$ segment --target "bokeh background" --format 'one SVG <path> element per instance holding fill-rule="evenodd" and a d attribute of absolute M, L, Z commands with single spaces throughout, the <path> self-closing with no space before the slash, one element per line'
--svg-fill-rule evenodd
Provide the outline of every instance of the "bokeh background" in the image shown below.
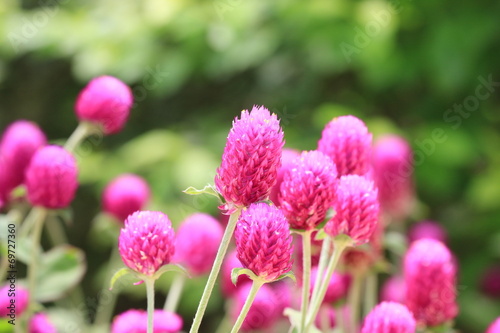
<path fill-rule="evenodd" d="M 73 206 L 72 221 L 67 227 L 71 243 L 87 252 L 88 272 L 82 284 L 86 296 L 93 297 L 100 291 L 109 268 L 105 265 L 116 240 L 117 224 L 101 216 L 95 217 L 100 211 L 100 193 L 107 182 L 120 173 L 134 172 L 149 180 L 154 196 L 148 208 L 162 210 L 177 224 L 191 212 L 202 211 L 218 215 L 217 203 L 211 199 L 189 197 L 181 192 L 189 186 L 202 187 L 213 180 L 232 120 L 243 109 L 263 104 L 281 117 L 288 148 L 314 149 L 325 124 L 337 115 L 352 114 L 363 119 L 376 137 L 386 133 L 396 133 L 408 138 L 417 155 L 414 175 L 420 204 L 408 223 L 426 218 L 438 221 L 449 231 L 449 246 L 456 255 L 460 269 L 458 295 L 461 310 L 456 325 L 463 332 L 480 333 L 500 312 L 500 278 L 496 280 L 496 293 L 481 286 L 486 272 L 500 263 L 500 1 L 480 0 L 476 2 L 391 0 L 314 0 L 303 2 L 288 0 L 209 0 L 205 1 L 183 0 L 1 0 L 0 8 L 0 130 L 15 119 L 24 118 L 38 122 L 52 142 L 63 142 L 77 125 L 73 107 L 78 92 L 93 77 L 109 73 L 132 86 L 136 103 L 126 128 L 119 134 L 87 142 L 79 152 L 81 186 Z M 190 281 L 179 308 L 188 328 L 204 284 L 202 279 Z M 116 313 L 132 307 L 145 307 L 143 286 L 126 289 L 120 296 Z M 205 331 L 212 332 L 222 314 L 222 300 L 215 296 L 208 309 Z M 169 278 L 165 278 L 159 290 L 168 290 Z M 444 132 L 437 141 L 432 131 Z M 159 291 L 157 303 L 161 303 L 165 296 Z"/>

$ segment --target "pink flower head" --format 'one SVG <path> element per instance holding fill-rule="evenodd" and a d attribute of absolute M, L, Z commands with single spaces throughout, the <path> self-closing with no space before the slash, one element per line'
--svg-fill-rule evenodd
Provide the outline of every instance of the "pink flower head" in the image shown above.
<path fill-rule="evenodd" d="M 116 217 L 120 221 L 122 222 L 132 213 L 143 209 L 150 197 L 150 190 L 148 185 L 144 179 L 134 174 L 123 174 L 112 180 L 106 187 L 103 192 L 102 202 L 104 211 Z"/>
<path fill-rule="evenodd" d="M 420 239 L 427 238 L 434 239 L 446 243 L 448 237 L 446 231 L 439 223 L 432 221 L 426 220 L 428 221 L 422 221 L 413 225 L 410 229 L 408 233 L 409 242 L 411 243 L 415 241 Z"/>
<path fill-rule="evenodd" d="M 312 151 L 308 152 L 304 152 L 294 160 L 293 165 L 285 174 L 281 186 L 279 196 L 279 203 L 282 210 L 287 218 L 291 228 L 296 229 L 311 230 L 324 220 L 327 211 L 331 206 L 334 198 L 337 181 L 337 170 L 330 158 L 321 152 L 317 151 Z"/>
<path fill-rule="evenodd" d="M 377 227 L 379 214 L 379 204 L 377 198 L 377 190 L 372 182 L 361 176 L 355 175 L 341 176 L 337 189 L 333 206 L 336 213 L 334 217 L 328 221 L 325 227 L 325 232 L 332 236 L 336 236 L 341 234 L 345 234 L 352 238 L 356 246 L 367 243 L 372 236 Z"/>
<path fill-rule="evenodd" d="M 481 289 L 484 294 L 489 297 L 494 298 L 500 299 L 500 266 L 490 266 L 483 275 L 481 279 Z"/>
<path fill-rule="evenodd" d="M 394 302 L 382 302 L 372 309 L 365 319 L 361 333 L 414 333 L 416 329 L 416 322 L 412 314 L 405 305 Z"/>
<path fill-rule="evenodd" d="M 111 333 L 146 333 L 147 329 L 147 314 L 143 310 L 139 310 L 131 309 L 116 316 L 113 321 L 111 328 Z"/>
<path fill-rule="evenodd" d="M 222 158 L 222 165 L 216 170 L 215 183 L 217 190 L 227 202 L 225 209 L 230 211 L 237 207 L 246 207 L 253 203 L 266 199 L 276 182 L 277 173 L 281 164 L 281 153 L 284 142 L 283 133 L 276 115 L 272 114 L 264 107 L 254 106 L 250 113 L 246 110 L 242 111 L 240 119 L 234 119 L 232 128 L 229 133 Z"/>
<path fill-rule="evenodd" d="M 334 273 L 331 278 L 329 282 L 327 290 L 324 298 L 322 303 L 333 303 L 341 299 L 346 296 L 347 290 L 346 280 L 344 276 L 338 273 Z M 314 288 L 315 283 L 318 273 L 318 267 L 316 266 L 312 268 L 311 273 L 310 285 L 311 295 Z"/>
<path fill-rule="evenodd" d="M 39 148 L 44 146 L 47 142 L 45 135 L 39 127 L 35 123 L 24 120 L 18 120 L 7 127 L 0 142 L 0 159 L 4 160 L 3 166 L 5 169 L 6 176 L 4 186 L 8 192 L 24 182 L 24 174 L 26 169 L 29 164 L 32 157 Z"/>
<path fill-rule="evenodd" d="M 336 165 L 339 176 L 351 174 L 363 175 L 368 172 L 371 160 L 371 151 L 372 137 L 362 120 L 350 115 L 335 118 L 329 123 L 325 127 L 322 133 L 322 136 L 318 143 L 318 150 L 329 156 Z"/>
<path fill-rule="evenodd" d="M 239 276 L 236 285 L 233 284 L 231 279 L 232 269 L 237 268 L 244 267 L 240 261 L 237 257 L 237 251 L 234 249 L 227 254 L 222 265 L 221 278 L 221 291 L 225 297 L 229 297 L 233 296 L 238 288 L 242 286 L 246 282 L 251 282 L 247 275 L 243 274 Z"/>
<path fill-rule="evenodd" d="M 293 163 L 296 157 L 300 155 L 299 151 L 292 149 L 286 148 L 282 148 L 282 155 L 281 166 L 278 171 L 276 180 L 276 184 L 272 187 L 269 199 L 276 205 L 279 206 L 279 201 L 278 197 L 280 190 L 281 184 L 283 181 L 284 176 L 287 171 L 293 167 Z"/>
<path fill-rule="evenodd" d="M 52 209 L 58 209 L 67 207 L 72 201 L 75 195 L 78 184 L 77 178 L 78 176 L 78 171 L 75 159 L 70 153 L 60 146 L 50 145 L 38 150 L 34 155 L 26 171 L 25 178 L 25 184 L 27 188 L 28 198 L 32 204 Z"/>
<path fill-rule="evenodd" d="M 56 328 L 51 322 L 48 317 L 45 313 L 36 313 L 32 318 L 29 323 L 29 333 L 57 333 L 57 329 Z"/>
<path fill-rule="evenodd" d="M 181 317 L 175 313 L 163 310 L 154 310 L 154 324 L 153 322 L 154 329 L 154 333 L 177 333 L 181 331 L 183 325 L 183 321 Z M 147 322 L 147 314 L 148 313 L 144 312 L 144 318 L 143 322 Z"/>
<path fill-rule="evenodd" d="M 245 268 L 250 269 L 253 273 L 267 281 L 272 281 L 284 274 L 290 271 L 293 263 L 292 258 L 292 238 L 287 221 L 281 210 L 274 206 L 262 202 L 250 205 L 250 207 L 242 212 L 237 223 L 235 235 L 238 258 Z"/>
<path fill-rule="evenodd" d="M 373 166 L 374 178 L 379 191 L 379 198 L 383 211 L 399 219 L 404 219 L 410 212 L 414 195 L 413 180 L 412 182 L 413 167 L 412 163 L 413 159 L 411 147 L 403 138 L 393 135 L 383 137 L 376 142 L 373 151 Z"/>
<path fill-rule="evenodd" d="M 500 333 L 500 317 L 498 317 L 488 328 L 486 332 L 487 333 Z"/>
<path fill-rule="evenodd" d="M 406 285 L 406 304 L 413 313 L 417 321 L 428 326 L 433 326 L 442 324 L 454 318 L 458 312 L 458 307 L 456 303 L 456 270 L 452 256 L 450 252 L 443 243 L 432 239 L 421 239 L 412 243 L 404 258 L 404 273 Z"/>
<path fill-rule="evenodd" d="M 98 124 L 102 126 L 105 134 L 113 134 L 122 130 L 128 118 L 133 102 L 133 97 L 131 89 L 124 83 L 115 77 L 109 76 L 100 76 L 90 81 L 87 85 L 80 93 L 76 102 L 75 109 L 77 116 L 80 121 L 87 121 Z"/>
<path fill-rule="evenodd" d="M 175 250 L 174 243 L 174 231 L 168 216 L 160 212 L 148 211 L 139 211 L 130 215 L 125 221 L 124 229 L 122 227 L 119 237 L 119 251 L 122 259 L 126 266 L 139 273 L 150 276 L 155 274 L 159 268 L 169 263 Z"/>
<path fill-rule="evenodd" d="M 19 285 L 9 284 L 5 284 L 0 290 L 0 317 L 6 318 L 7 317 L 12 318 L 10 319 L 18 318 L 22 315 L 28 306 L 29 302 L 29 294 L 28 290 L 23 287 Z"/>
<path fill-rule="evenodd" d="M 174 261 L 185 265 L 187 269 L 195 275 L 201 275 L 209 272 L 213 264 L 221 241 L 223 236 L 223 230 L 219 222 L 210 215 L 202 213 L 195 213 L 184 220 L 177 231 L 176 240 L 176 252 Z"/>
<path fill-rule="evenodd" d="M 258 292 L 240 329 L 244 332 L 269 328 L 273 326 L 281 316 L 279 312 L 280 306 L 275 294 L 269 285 L 263 285 Z M 251 283 L 246 283 L 236 292 L 235 304 L 232 310 L 232 315 L 234 322 L 241 311 L 251 289 Z"/>
<path fill-rule="evenodd" d="M 406 289 L 406 285 L 404 277 L 398 275 L 394 275 L 387 279 L 384 284 L 382 288 L 380 297 L 382 301 L 391 301 L 405 304 Z"/>

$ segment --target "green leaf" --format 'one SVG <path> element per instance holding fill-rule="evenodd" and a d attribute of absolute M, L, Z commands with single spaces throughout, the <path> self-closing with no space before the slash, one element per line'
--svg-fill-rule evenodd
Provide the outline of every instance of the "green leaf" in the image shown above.
<path fill-rule="evenodd" d="M 204 188 L 200 190 L 193 187 L 189 187 L 185 190 L 183 192 L 187 194 L 192 195 L 208 194 L 217 197 L 220 203 L 222 203 L 222 199 L 220 195 L 213 186 L 214 185 L 209 184 L 204 187 Z"/>
<path fill-rule="evenodd" d="M 171 271 L 187 275 L 189 277 L 190 277 L 189 273 L 187 271 L 183 266 L 176 264 L 168 264 L 159 268 L 159 270 L 154 274 L 154 278 L 157 279 L 163 274 L 167 272 Z"/>
<path fill-rule="evenodd" d="M 35 298 L 41 302 L 47 302 L 56 300 L 62 297 L 72 288 L 79 283 L 85 274 L 86 268 L 85 256 L 83 251 L 75 247 L 66 245 L 61 245 L 41 255 L 39 273 L 37 278 L 38 282 Z"/>
<path fill-rule="evenodd" d="M 8 323 L 9 320 L 12 320 L 9 318 L 0 318 L 0 332 L 6 333 L 10 333 L 14 332 L 14 325 Z M 17 326 L 19 324 L 19 320 L 17 317 L 15 322 Z"/>
<path fill-rule="evenodd" d="M 315 236 L 315 240 L 322 240 L 329 236 L 328 235 L 324 230 L 325 229 L 322 229 L 318 230 L 318 231 Z"/>
<path fill-rule="evenodd" d="M 296 284 L 296 278 L 293 272 L 291 270 L 290 272 L 283 274 L 276 278 L 274 281 L 278 281 L 284 279 L 284 278 L 288 278 L 292 279 Z"/>
<path fill-rule="evenodd" d="M 250 269 L 244 268 L 234 268 L 231 273 L 231 279 L 234 285 L 236 285 L 238 278 L 240 275 L 244 274 L 246 275 L 253 281 L 258 278 Z"/>
<path fill-rule="evenodd" d="M 110 290 L 114 288 L 113 287 L 117 280 L 126 275 L 133 274 L 135 274 L 135 272 L 129 268 L 125 267 L 116 272 L 112 277 L 110 281 Z"/>

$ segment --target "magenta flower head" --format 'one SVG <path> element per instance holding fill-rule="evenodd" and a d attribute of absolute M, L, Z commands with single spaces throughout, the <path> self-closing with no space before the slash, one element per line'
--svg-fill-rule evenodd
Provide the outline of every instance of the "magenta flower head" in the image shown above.
<path fill-rule="evenodd" d="M 488 328 L 486 332 L 487 333 L 500 333 L 500 317 L 498 317 Z"/>
<path fill-rule="evenodd" d="M 25 178 L 25 184 L 27 188 L 28 198 L 30 202 L 34 205 L 40 206 L 51 209 L 58 209 L 67 207 L 72 201 L 75 195 L 78 184 L 77 178 L 78 176 L 78 171 L 75 158 L 70 153 L 60 146 L 50 145 L 38 150 L 34 155 L 26 171 Z"/>
<path fill-rule="evenodd" d="M 432 239 L 421 239 L 412 243 L 405 256 L 404 261 L 404 273 L 406 285 L 406 304 L 413 313 L 417 321 L 427 326 L 434 326 L 442 324 L 454 318 L 458 312 L 458 307 L 456 303 L 456 270 L 452 256 L 450 252 L 443 243 Z"/>
<path fill-rule="evenodd" d="M 160 212 L 150 211 L 139 211 L 130 215 L 125 221 L 124 228 L 122 228 L 119 237 L 119 252 L 124 263 L 131 269 L 139 273 L 149 276 L 153 275 L 163 266 L 170 263 L 171 258 L 175 250 L 174 239 L 175 235 L 168 216 Z"/>
<path fill-rule="evenodd" d="M 77 99 L 75 107 L 76 115 L 80 121 L 88 121 L 102 126 L 103 130 L 105 134 L 111 134 L 119 132 L 124 126 L 128 118 L 133 102 L 133 97 L 131 89 L 124 83 L 115 77 L 107 76 L 101 76 L 91 80 L 85 88 L 80 93 Z"/>
<path fill-rule="evenodd" d="M 223 236 L 223 229 L 218 221 L 210 215 L 202 213 L 195 213 L 182 222 L 178 229 L 176 237 L 176 251 L 174 261 L 183 264 L 193 275 L 198 276 L 209 272 L 212 266 L 216 256 L 218 248 Z"/>
<path fill-rule="evenodd" d="M 269 329 L 276 323 L 281 316 L 280 310 L 280 303 L 272 289 L 269 285 L 263 285 L 259 290 L 241 327 L 241 331 L 245 332 L 257 330 Z M 235 321 L 243 307 L 251 288 L 251 283 L 245 283 L 242 287 L 238 289 L 235 299 L 235 304 L 232 310 L 231 315 Z"/>
<path fill-rule="evenodd" d="M 182 331 L 183 321 L 181 317 L 175 313 L 163 310 L 154 310 L 154 333 L 177 333 Z M 147 323 L 147 313 L 144 313 L 144 318 L 143 323 Z"/>
<path fill-rule="evenodd" d="M 148 185 L 144 179 L 134 174 L 123 174 L 112 180 L 106 187 L 103 192 L 102 202 L 104 211 L 116 217 L 120 221 L 122 222 L 132 213 L 143 209 L 150 197 L 150 190 Z"/>
<path fill-rule="evenodd" d="M 282 155 L 281 166 L 278 171 L 276 180 L 276 184 L 272 187 L 269 199 L 276 205 L 279 206 L 279 201 L 278 197 L 280 190 L 281 184 L 283 181 L 284 176 L 287 171 L 293 167 L 293 163 L 296 157 L 300 155 L 299 151 L 292 149 L 286 148 L 282 148 Z"/>
<path fill-rule="evenodd" d="M 433 239 L 443 242 L 441 243 L 446 243 L 447 239 L 447 233 L 443 226 L 436 222 L 427 220 L 428 221 L 422 221 L 413 225 L 410 229 L 408 233 L 408 238 L 410 243 L 420 239 L 427 238 Z"/>
<path fill-rule="evenodd" d="M 5 169 L 5 173 L 9 176 L 5 179 L 4 187 L 9 191 L 23 183 L 25 170 L 29 164 L 32 157 L 39 148 L 45 146 L 47 142 L 45 135 L 35 123 L 24 120 L 19 120 L 8 126 L 4 133 L 0 142 L 0 157 L 3 161 L 2 165 Z"/>
<path fill-rule="evenodd" d="M 266 281 L 272 281 L 291 270 L 293 262 L 292 257 L 292 238 L 287 221 L 281 210 L 274 206 L 262 202 L 250 205 L 250 207 L 242 212 L 237 223 L 235 235 L 238 258 L 245 268 L 250 269 L 253 273 Z"/>
<path fill-rule="evenodd" d="M 383 211 L 399 219 L 404 219 L 410 212 L 414 195 L 414 188 L 412 179 L 413 169 L 412 163 L 413 159 L 411 147 L 403 138 L 393 135 L 380 138 L 375 145 L 373 151 L 373 168 L 374 178 L 379 191 L 379 198 Z"/>
<path fill-rule="evenodd" d="M 279 196 L 279 203 L 280 207 L 287 218 L 291 228 L 296 229 L 309 230 L 313 229 L 325 219 L 327 211 L 331 206 L 334 198 L 337 181 L 337 170 L 330 158 L 321 152 L 317 151 L 311 151 L 309 152 L 304 152 L 294 160 L 293 165 L 285 174 L 281 186 Z"/>
<path fill-rule="evenodd" d="M 57 333 L 57 329 L 56 328 L 51 322 L 46 314 L 42 313 L 36 313 L 32 318 L 29 323 L 29 333 Z"/>
<path fill-rule="evenodd" d="M 224 296 L 229 298 L 234 295 L 238 288 L 242 286 L 245 282 L 251 282 L 248 276 L 244 274 L 239 275 L 237 281 L 236 285 L 232 283 L 231 276 L 232 272 L 234 268 L 239 268 L 243 266 L 239 259 L 237 257 L 237 251 L 232 249 L 226 256 L 222 265 L 221 278 L 221 290 Z"/>
<path fill-rule="evenodd" d="M 276 115 L 272 114 L 264 107 L 254 106 L 250 113 L 246 110 L 242 111 L 240 119 L 234 119 L 232 128 L 229 133 L 222 158 L 222 164 L 217 170 L 215 178 L 215 185 L 217 190 L 227 202 L 224 208 L 230 212 L 238 207 L 246 207 L 253 203 L 266 199 L 276 182 L 277 173 L 281 165 L 281 155 L 284 142 L 283 133 Z"/>
<path fill-rule="evenodd" d="M 332 236 L 344 234 L 352 238 L 354 245 L 360 245 L 368 242 L 372 236 L 377 227 L 379 215 L 379 203 L 377 197 L 377 190 L 374 186 L 373 182 L 361 176 L 355 175 L 348 175 L 340 178 L 335 197 L 333 207 L 336 213 L 334 217 L 328 221 L 325 227 L 325 232 Z"/>
<path fill-rule="evenodd" d="M 404 277 L 399 275 L 395 275 L 387 279 L 383 285 L 381 290 L 380 299 L 383 301 L 391 301 L 400 303 L 405 304 L 406 289 L 406 285 Z"/>
<path fill-rule="evenodd" d="M 346 296 L 347 292 L 347 284 L 344 275 L 335 272 L 332 276 L 329 282 L 327 290 L 322 303 L 332 303 L 336 302 Z M 311 273 L 310 285 L 311 295 L 314 287 L 318 272 L 318 267 L 316 266 L 312 268 Z"/>
<path fill-rule="evenodd" d="M 145 333 L 147 328 L 147 314 L 143 310 L 139 310 L 131 309 L 120 314 L 115 317 L 112 324 L 111 329 L 111 333 L 134 333 L 138 332 L 141 333 Z"/>
<path fill-rule="evenodd" d="M 339 176 L 351 174 L 364 175 L 369 171 L 371 160 L 371 151 L 372 137 L 363 121 L 353 116 L 348 115 L 335 118 L 329 123 L 325 127 L 322 133 L 322 136 L 318 143 L 318 150 L 329 156 L 336 165 Z"/>
<path fill-rule="evenodd" d="M 4 318 L 8 317 L 12 319 L 18 318 L 23 314 L 27 307 L 29 303 L 29 295 L 28 290 L 23 287 L 19 285 L 9 284 L 5 284 L 0 290 L 0 317 Z M 12 300 L 14 300 L 14 304 Z"/>
<path fill-rule="evenodd" d="M 370 313 L 366 316 L 361 333 L 414 333 L 416 329 L 416 322 L 412 314 L 405 305 L 394 302 L 382 302 L 370 311 Z"/>

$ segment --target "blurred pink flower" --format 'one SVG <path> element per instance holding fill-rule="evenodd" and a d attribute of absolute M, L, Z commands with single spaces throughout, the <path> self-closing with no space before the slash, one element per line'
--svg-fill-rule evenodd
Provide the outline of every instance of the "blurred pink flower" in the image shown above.
<path fill-rule="evenodd" d="M 500 298 L 500 266 L 493 266 L 488 268 L 481 278 L 481 289 L 484 294 L 489 297 L 494 298 Z"/>
<path fill-rule="evenodd" d="M 143 310 L 139 310 L 131 309 L 116 316 L 113 321 L 111 328 L 111 333 L 147 333 L 147 312 Z M 154 312 L 153 333 L 176 333 L 181 332 L 183 324 L 182 318 L 178 315 L 174 313 L 162 310 L 155 310 Z"/>
<path fill-rule="evenodd" d="M 56 328 L 51 322 L 48 317 L 45 313 L 36 313 L 31 319 L 29 323 L 29 333 L 57 333 L 57 329 Z"/>
<path fill-rule="evenodd" d="M 380 297 L 382 301 L 391 301 L 400 303 L 405 304 L 406 289 L 406 285 L 404 277 L 399 275 L 395 275 L 387 279 L 383 285 L 381 291 Z"/>
<path fill-rule="evenodd" d="M 133 174 L 124 174 L 117 177 L 110 182 L 103 191 L 102 200 L 103 210 L 117 218 L 121 223 L 131 214 L 144 208 L 150 196 L 150 191 L 149 186 L 143 178 Z"/>
<path fill-rule="evenodd" d="M 500 317 L 498 317 L 495 321 L 490 324 L 492 325 L 490 325 L 485 333 L 500 333 Z"/>
<path fill-rule="evenodd" d="M 125 221 L 124 228 L 121 229 L 118 245 L 121 257 L 126 266 L 139 273 L 150 276 L 154 275 L 160 267 L 170 263 L 171 258 L 175 251 L 174 239 L 175 235 L 168 216 L 160 212 L 148 211 L 140 211 L 132 214 Z"/>
<path fill-rule="evenodd" d="M 329 156 L 336 165 L 339 177 L 350 174 L 363 175 L 368 172 L 371 162 L 371 151 L 372 137 L 363 121 L 351 115 L 336 117 L 324 127 L 322 136 L 318 143 L 318 150 Z"/>
<path fill-rule="evenodd" d="M 427 238 L 434 239 L 446 243 L 447 239 L 447 233 L 443 226 L 436 222 L 428 220 L 422 221 L 412 225 L 408 233 L 408 238 L 410 243 L 420 239 Z"/>
<path fill-rule="evenodd" d="M 222 158 L 222 162 L 215 177 L 215 185 L 218 192 L 223 196 L 227 203 L 223 208 L 230 213 L 237 207 L 246 207 L 251 204 L 268 198 L 271 188 L 275 185 L 278 171 L 281 165 L 281 153 L 284 142 L 283 133 L 276 115 L 272 114 L 264 107 L 254 106 L 250 113 L 246 110 L 242 111 L 240 119 L 236 118 L 229 133 Z"/>
<path fill-rule="evenodd" d="M 236 285 L 233 284 L 231 280 L 231 273 L 234 268 L 240 268 L 244 266 L 237 257 L 237 253 L 236 248 L 227 254 L 224 260 L 222 265 L 221 276 L 221 291 L 225 297 L 229 297 L 233 296 L 238 288 L 242 286 L 246 282 L 251 282 L 247 275 L 243 274 L 239 276 Z"/>
<path fill-rule="evenodd" d="M 269 199 L 277 206 L 279 206 L 279 202 L 278 197 L 280 191 L 280 187 L 283 180 L 285 174 L 288 170 L 292 168 L 293 164 L 293 160 L 300 155 L 299 151 L 293 149 L 287 148 L 282 148 L 282 155 L 281 166 L 277 173 L 276 184 L 272 187 Z"/>
<path fill-rule="evenodd" d="M 249 269 L 258 276 L 268 281 L 273 281 L 278 277 L 290 271 L 293 263 L 292 258 L 292 238 L 287 221 L 281 210 L 264 202 L 252 204 L 248 209 L 243 210 L 237 223 L 235 235 L 236 245 L 239 259 L 245 268 Z"/>
<path fill-rule="evenodd" d="M 10 284 L 5 284 L 0 290 L 0 317 L 4 318 L 10 315 L 15 315 L 16 318 L 19 318 L 24 312 L 27 308 L 29 303 L 29 294 L 28 290 L 18 284 L 14 285 Z"/>
<path fill-rule="evenodd" d="M 78 185 L 78 171 L 76 161 L 73 155 L 60 146 L 50 145 L 37 150 L 32 158 L 25 175 L 25 184 L 27 188 L 28 198 L 30 202 L 34 205 L 52 209 L 58 209 L 67 207 L 72 201 L 75 195 Z"/>
<path fill-rule="evenodd" d="M 346 281 L 344 275 L 334 272 L 329 282 L 327 291 L 323 300 L 323 303 L 332 303 L 336 302 L 346 296 L 347 292 L 347 288 Z M 318 267 L 316 266 L 312 268 L 311 273 L 310 285 L 311 295 L 314 288 L 315 283 L 318 273 Z"/>
<path fill-rule="evenodd" d="M 366 317 L 362 328 L 361 333 L 414 333 L 416 329 L 416 322 L 412 314 L 405 305 L 394 302 L 382 302 L 372 309 Z"/>
<path fill-rule="evenodd" d="M 128 118 L 133 102 L 133 95 L 131 89 L 124 83 L 115 77 L 109 76 L 101 76 L 91 80 L 78 96 L 75 107 L 76 115 L 80 121 L 88 121 L 102 126 L 105 134 L 113 134 L 122 130 Z"/>
<path fill-rule="evenodd" d="M 221 241 L 223 236 L 223 228 L 217 220 L 208 214 L 200 213 L 196 213 L 191 215 L 182 222 L 177 231 L 176 242 L 176 252 L 173 261 L 183 264 L 189 271 L 195 275 L 201 275 L 209 272 L 213 264 Z"/>
<path fill-rule="evenodd" d="M 323 304 L 320 308 L 315 320 L 315 326 L 323 331 L 324 331 L 325 328 L 329 330 L 324 332 L 327 332 L 336 327 L 336 315 L 335 311 L 332 306 L 325 304 Z"/>

